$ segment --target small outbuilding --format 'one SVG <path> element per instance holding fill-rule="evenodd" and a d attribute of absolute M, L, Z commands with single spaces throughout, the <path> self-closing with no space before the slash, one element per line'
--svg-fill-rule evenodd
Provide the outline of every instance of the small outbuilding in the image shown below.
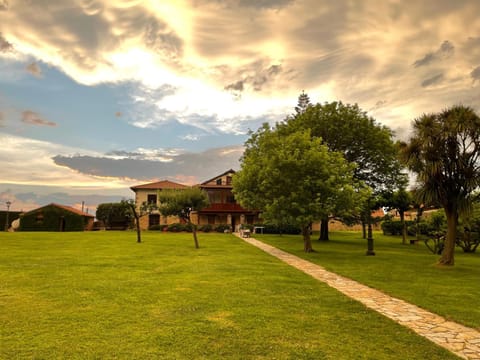
<path fill-rule="evenodd" d="M 19 230 L 22 231 L 57 231 L 61 232 L 68 231 L 79 231 L 92 230 L 94 221 L 94 216 L 83 212 L 72 207 L 68 206 L 51 203 L 51 204 L 32 210 L 21 215 Z"/>

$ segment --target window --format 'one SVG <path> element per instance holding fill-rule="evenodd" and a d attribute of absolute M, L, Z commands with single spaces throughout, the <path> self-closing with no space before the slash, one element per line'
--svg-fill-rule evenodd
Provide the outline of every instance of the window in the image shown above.
<path fill-rule="evenodd" d="M 38 224 L 42 224 L 44 219 L 44 216 L 42 212 L 38 212 L 40 213 L 37 213 L 36 218 L 36 223 Z"/>
<path fill-rule="evenodd" d="M 232 183 L 232 178 L 231 176 L 227 176 L 226 179 L 226 183 L 227 185 L 231 185 Z"/>
<path fill-rule="evenodd" d="M 150 214 L 149 217 L 149 227 L 150 227 L 154 225 L 159 225 L 160 223 L 160 215 L 158 214 Z"/>
<path fill-rule="evenodd" d="M 214 225 L 215 223 L 215 217 L 217 216 L 213 215 L 207 215 L 208 219 L 208 224 Z"/>
<path fill-rule="evenodd" d="M 254 224 L 254 215 L 246 215 L 246 220 L 247 224 Z"/>
<path fill-rule="evenodd" d="M 216 180 L 216 185 L 222 185 L 222 179 L 220 178 Z"/>
<path fill-rule="evenodd" d="M 228 194 L 226 198 L 226 202 L 229 204 L 235 204 L 236 202 L 234 196 L 232 194 Z"/>
<path fill-rule="evenodd" d="M 221 203 L 222 201 L 222 195 L 219 191 L 211 190 L 207 192 L 209 197 L 210 203 L 214 204 L 215 203 Z"/>
<path fill-rule="evenodd" d="M 157 203 L 157 195 L 155 194 L 148 194 L 147 197 L 147 202 L 148 204 L 152 204 L 156 205 Z"/>

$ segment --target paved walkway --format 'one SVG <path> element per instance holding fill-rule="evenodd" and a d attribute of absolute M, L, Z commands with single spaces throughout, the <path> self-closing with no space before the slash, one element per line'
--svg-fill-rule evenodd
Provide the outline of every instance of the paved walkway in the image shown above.
<path fill-rule="evenodd" d="M 407 327 L 424 337 L 465 359 L 480 359 L 480 332 L 474 329 L 447 320 L 442 317 L 419 308 L 402 300 L 391 297 L 379 291 L 328 271 L 320 266 L 266 244 L 250 237 L 242 239 L 298 269 L 325 283 L 346 295 L 362 303 L 367 307 L 378 312 L 402 325 Z"/>

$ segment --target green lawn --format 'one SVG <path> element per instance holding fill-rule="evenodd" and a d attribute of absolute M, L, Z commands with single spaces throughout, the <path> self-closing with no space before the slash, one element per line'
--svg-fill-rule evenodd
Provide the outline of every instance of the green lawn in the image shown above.
<path fill-rule="evenodd" d="M 383 291 L 391 295 L 405 300 L 450 319 L 480 330 L 480 251 L 473 254 L 466 254 L 458 247 L 455 257 L 456 264 L 452 267 L 440 267 L 436 265 L 440 255 L 433 255 L 423 243 L 416 245 L 401 245 L 401 237 L 385 236 L 380 233 L 374 233 L 376 256 L 365 256 L 367 241 L 361 238 L 361 233 L 353 232 L 332 232 L 328 243 L 316 241 L 319 236 L 314 236 L 313 246 L 316 252 L 308 254 L 303 252 L 302 238 L 300 236 L 254 235 L 258 239 L 301 257 L 323 266 L 327 269 Z"/>
<path fill-rule="evenodd" d="M 152 232 L 143 234 L 144 243 L 137 245 L 134 232 L 90 232 L 86 233 L 0 233 L 0 359 L 7 359 L 203 359 L 454 359 L 453 355 L 308 276 L 296 270 L 229 234 L 200 234 L 200 249 L 195 251 L 191 234 L 168 234 Z M 297 237 L 270 238 L 270 240 L 296 248 L 300 244 Z M 356 247 L 344 241 L 322 246 L 334 248 L 349 247 L 355 253 Z M 314 258 L 335 255 L 322 249 Z M 359 254 L 355 261 L 365 265 L 367 260 Z M 379 247 L 379 257 L 367 261 L 375 263 L 383 256 Z M 339 261 L 349 261 L 347 250 Z"/>

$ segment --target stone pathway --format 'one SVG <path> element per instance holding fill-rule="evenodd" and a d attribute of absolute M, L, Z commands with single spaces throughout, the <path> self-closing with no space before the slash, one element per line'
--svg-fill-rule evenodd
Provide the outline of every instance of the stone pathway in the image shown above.
<path fill-rule="evenodd" d="M 325 283 L 346 295 L 362 303 L 367 307 L 376 311 L 406 327 L 410 328 L 418 334 L 445 348 L 464 359 L 480 359 L 480 331 L 458 324 L 399 299 L 393 298 L 379 291 L 328 271 L 317 265 L 252 238 L 244 238 L 236 234 L 241 239 L 276 257 L 284 262 Z"/>

